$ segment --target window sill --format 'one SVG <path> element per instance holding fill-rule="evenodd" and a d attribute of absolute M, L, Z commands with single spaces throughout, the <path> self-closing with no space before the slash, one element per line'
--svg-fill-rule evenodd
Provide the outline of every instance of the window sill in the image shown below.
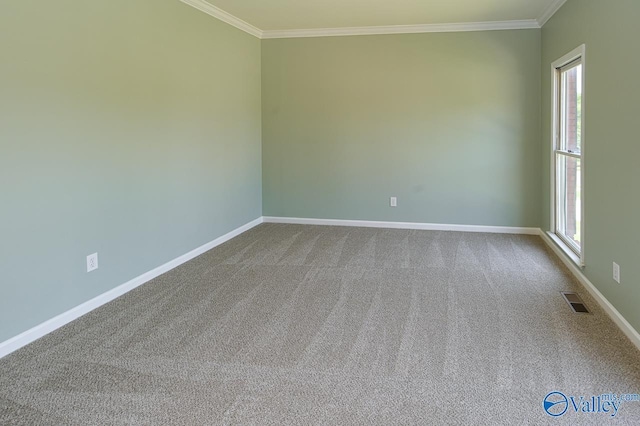
<path fill-rule="evenodd" d="M 584 268 L 585 267 L 584 263 L 579 255 L 578 255 L 553 232 L 547 231 L 547 235 L 564 253 L 568 258 L 580 268 Z"/>

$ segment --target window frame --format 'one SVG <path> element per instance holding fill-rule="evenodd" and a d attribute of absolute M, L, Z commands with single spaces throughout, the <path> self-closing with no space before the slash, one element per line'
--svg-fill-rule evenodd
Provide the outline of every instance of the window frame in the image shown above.
<path fill-rule="evenodd" d="M 551 212 L 550 219 L 551 228 L 548 234 L 573 261 L 580 267 L 585 267 L 585 148 L 586 134 L 585 130 L 586 66 L 586 45 L 583 44 L 577 48 L 552 63 L 551 68 L 552 109 L 551 126 L 551 160 L 550 164 L 551 178 Z M 558 230 L 558 207 L 559 181 L 557 181 L 558 159 L 559 154 L 568 157 L 580 158 L 580 187 L 581 191 L 580 200 L 581 217 L 580 230 L 580 248 L 576 248 L 575 243 L 567 241 L 566 237 Z M 580 154 L 572 153 L 560 149 L 562 125 L 562 96 L 561 85 L 562 72 L 578 65 L 582 64 L 581 99 L 581 145 Z"/>

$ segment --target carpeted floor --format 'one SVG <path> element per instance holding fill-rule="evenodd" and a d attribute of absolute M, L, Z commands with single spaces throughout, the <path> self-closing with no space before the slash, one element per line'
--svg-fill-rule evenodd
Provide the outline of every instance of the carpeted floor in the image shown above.
<path fill-rule="evenodd" d="M 0 424 L 485 424 L 640 424 L 640 402 L 624 402 L 615 416 L 568 412 L 555 420 L 543 411 L 543 399 L 551 390 L 588 398 L 604 393 L 640 393 L 640 354 L 536 237 L 507 235 L 263 224 L 1 360 L 0 365 Z M 594 314 L 573 314 L 558 292 L 566 290 L 578 291 Z"/>

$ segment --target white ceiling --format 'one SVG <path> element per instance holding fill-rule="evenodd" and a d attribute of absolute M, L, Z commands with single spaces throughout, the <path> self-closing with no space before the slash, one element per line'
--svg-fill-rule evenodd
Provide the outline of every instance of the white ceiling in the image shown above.
<path fill-rule="evenodd" d="M 356 27 L 489 22 L 504 21 L 537 20 L 543 17 L 546 12 L 560 1 L 557 0 L 207 0 L 213 5 L 263 31 Z"/>
<path fill-rule="evenodd" d="M 179 0 L 253 35 L 260 38 L 314 37 L 322 36 L 467 31 L 540 28 L 567 0 Z"/>

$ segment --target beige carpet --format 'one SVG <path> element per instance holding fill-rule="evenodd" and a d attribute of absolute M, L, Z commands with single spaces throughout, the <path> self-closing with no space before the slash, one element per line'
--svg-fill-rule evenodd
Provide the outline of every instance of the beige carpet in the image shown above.
<path fill-rule="evenodd" d="M 624 402 L 616 415 L 577 413 L 572 409 L 556 420 L 545 413 L 542 401 L 551 390 L 578 397 L 610 393 L 640 393 L 640 354 L 536 237 L 484 234 L 264 224 L 147 284 L 0 361 L 0 424 L 499 424 L 640 424 L 640 402 Z M 573 314 L 558 292 L 565 290 L 579 291 L 594 314 Z"/>

